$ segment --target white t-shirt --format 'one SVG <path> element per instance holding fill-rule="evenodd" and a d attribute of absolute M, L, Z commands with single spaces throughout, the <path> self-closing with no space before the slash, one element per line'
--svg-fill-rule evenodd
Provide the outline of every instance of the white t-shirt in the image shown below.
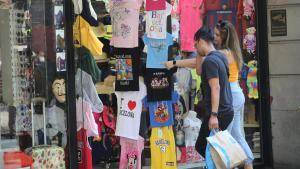
<path fill-rule="evenodd" d="M 166 38 L 167 26 L 167 16 L 171 14 L 172 6 L 168 3 L 166 3 L 166 10 L 148 11 L 146 13 L 146 31 L 147 37 L 155 39 L 164 39 Z"/>
<path fill-rule="evenodd" d="M 180 28 L 179 19 L 175 18 L 177 17 L 172 17 L 171 19 L 172 33 L 173 38 L 177 40 L 179 39 L 179 32 Z"/>
<path fill-rule="evenodd" d="M 184 120 L 184 126 L 185 138 L 185 142 L 186 146 L 195 146 L 196 140 L 197 140 L 200 129 L 202 123 L 201 120 L 196 117 L 196 112 L 192 111 L 190 111 L 189 110 L 188 115 Z"/>
<path fill-rule="evenodd" d="M 130 92 L 115 92 L 115 93 L 117 97 L 118 110 L 116 127 L 116 131 L 115 135 L 124 137 L 136 140 L 138 140 L 139 136 L 140 120 L 142 109 L 142 100 L 146 95 L 146 87 L 143 81 L 140 79 L 139 83 L 140 89 L 140 91 Z"/>

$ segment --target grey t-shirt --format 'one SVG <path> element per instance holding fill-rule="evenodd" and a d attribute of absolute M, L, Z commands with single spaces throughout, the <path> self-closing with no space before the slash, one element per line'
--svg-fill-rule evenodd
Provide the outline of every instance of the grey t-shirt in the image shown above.
<path fill-rule="evenodd" d="M 218 113 L 233 113 L 232 100 L 232 96 L 231 91 L 230 84 L 228 80 L 229 73 L 228 62 L 225 56 L 225 55 L 218 51 L 211 51 L 207 56 L 204 61 L 202 65 L 202 76 L 201 74 L 204 96 L 206 113 L 209 114 L 211 111 L 211 89 L 208 82 L 210 78 L 219 78 L 220 90 L 220 97 Z"/>

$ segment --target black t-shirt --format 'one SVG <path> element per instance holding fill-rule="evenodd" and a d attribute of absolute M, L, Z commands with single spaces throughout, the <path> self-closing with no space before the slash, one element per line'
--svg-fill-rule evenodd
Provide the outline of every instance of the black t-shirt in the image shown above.
<path fill-rule="evenodd" d="M 212 78 L 219 78 L 220 90 L 220 96 L 218 113 L 231 113 L 233 112 L 232 103 L 232 96 L 231 91 L 230 84 L 228 80 L 229 74 L 228 62 L 225 56 L 221 52 L 217 51 L 213 51 L 208 54 L 203 63 L 202 68 L 202 75 L 201 75 L 203 87 L 205 104 L 206 108 L 206 112 L 208 115 L 211 111 L 211 89 L 209 85 L 208 80 Z"/>
<path fill-rule="evenodd" d="M 147 88 L 147 98 L 149 102 L 157 101 L 170 100 L 172 99 L 172 88 L 173 90 L 172 74 L 176 72 L 177 70 L 178 69 L 173 69 L 169 70 L 165 69 L 147 68 L 146 70 L 145 81 Z"/>
<path fill-rule="evenodd" d="M 116 59 L 116 74 L 115 91 L 139 91 L 139 63 L 140 53 L 138 48 L 114 48 L 113 54 Z"/>

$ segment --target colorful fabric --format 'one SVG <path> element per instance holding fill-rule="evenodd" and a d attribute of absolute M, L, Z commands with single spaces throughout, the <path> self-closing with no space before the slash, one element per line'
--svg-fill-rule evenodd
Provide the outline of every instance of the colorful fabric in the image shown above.
<path fill-rule="evenodd" d="M 253 0 L 243 0 L 244 14 L 243 14 L 246 18 L 250 18 L 252 16 L 252 12 L 253 13 L 255 8 Z"/>
<path fill-rule="evenodd" d="M 121 1 L 117 0 L 112 0 L 109 5 L 110 7 L 110 11 L 112 23 L 112 27 L 113 35 L 111 40 L 110 45 L 119 48 L 131 48 L 138 47 L 138 33 L 139 17 L 139 13 L 140 7 L 142 4 L 142 0 Z"/>
<path fill-rule="evenodd" d="M 52 168 L 61 169 L 65 169 L 65 158 L 64 149 L 60 147 L 54 146 L 41 146 L 39 147 L 34 147 L 32 153 L 32 157 L 34 161 L 33 168 L 36 169 L 47 169 Z"/>
<path fill-rule="evenodd" d="M 166 9 L 166 10 L 148 11 L 146 13 L 146 33 L 148 38 L 159 39 L 165 39 L 167 35 L 166 36 L 167 28 L 167 16 L 171 14 L 172 6 L 168 3 L 167 2 Z"/>
<path fill-rule="evenodd" d="M 121 153 L 119 166 L 119 169 L 141 169 L 141 155 L 144 148 L 144 139 L 141 137 L 140 136 L 138 140 L 127 139 L 129 138 L 120 137 Z"/>
<path fill-rule="evenodd" d="M 175 71 L 176 73 L 176 68 L 174 69 L 169 70 L 165 69 L 156 69 L 148 68 L 147 70 L 146 68 L 145 82 L 147 86 L 147 101 L 150 102 L 157 101 L 161 101 L 172 100 L 172 86 L 173 88 L 172 75 Z"/>
<path fill-rule="evenodd" d="M 115 48 L 113 53 L 116 59 L 116 65 L 115 63 L 116 70 L 116 74 L 115 91 L 139 91 L 139 85 L 138 80 L 139 82 L 139 65 L 140 55 L 139 48 Z"/>
<path fill-rule="evenodd" d="M 204 158 L 196 151 L 194 146 L 187 146 L 186 148 L 186 152 L 187 156 L 186 154 L 187 158 L 186 161 L 189 162 L 195 162 L 204 161 Z"/>
<path fill-rule="evenodd" d="M 98 127 L 95 121 L 92 111 L 91 105 L 80 97 L 76 100 L 76 115 L 77 127 L 77 131 L 79 131 L 83 128 L 87 130 L 87 137 L 92 136 L 99 136 L 98 133 Z"/>
<path fill-rule="evenodd" d="M 196 93 L 201 92 L 200 88 L 201 84 L 201 76 L 198 75 L 196 71 L 196 69 L 191 69 L 191 71 L 192 79 L 195 80 L 196 84 Z M 194 104 L 198 104 L 199 99 L 200 98 L 196 97 L 195 98 Z"/>
<path fill-rule="evenodd" d="M 161 10 L 165 10 L 166 8 L 166 1 L 164 0 L 146 0 L 146 8 L 145 6 L 146 11 L 152 11 Z"/>
<path fill-rule="evenodd" d="M 92 29 L 88 22 L 81 16 L 77 16 L 74 23 L 73 28 L 74 43 L 75 47 L 79 47 L 83 46 L 87 48 L 91 53 L 93 56 L 97 56 L 102 55 L 102 51 L 103 45 L 98 39 Z"/>
<path fill-rule="evenodd" d="M 172 126 L 167 126 L 169 127 L 156 128 L 152 128 L 150 140 L 151 160 L 151 169 L 175 169 L 177 168 L 176 155 L 176 151 L 174 138 Z"/>
<path fill-rule="evenodd" d="M 145 45 L 147 45 L 147 56 L 146 67 L 149 68 L 165 68 L 164 64 L 161 63 L 168 61 L 168 47 L 173 44 L 173 38 L 171 34 L 167 33 L 166 39 L 156 39 L 148 38 L 147 35 L 144 35 L 143 38 Z"/>
<path fill-rule="evenodd" d="M 85 129 L 81 128 L 78 132 L 77 130 L 77 157 L 78 169 L 93 169 L 92 162 L 92 151 L 89 145 L 88 141 L 87 132 Z"/>
<path fill-rule="evenodd" d="M 257 73 L 257 61 L 252 61 L 248 62 L 249 71 L 248 72 L 247 81 L 248 93 L 248 97 L 253 99 L 257 99 L 259 98 L 258 94 L 258 90 Z"/>
<path fill-rule="evenodd" d="M 255 34 L 256 30 L 255 27 L 251 27 L 246 29 L 247 33 L 247 34 L 244 39 L 243 43 L 245 46 L 247 50 L 247 52 L 249 52 L 251 54 L 255 54 L 256 48 L 256 38 Z"/>
<path fill-rule="evenodd" d="M 139 81 L 140 91 L 126 92 L 115 92 L 117 99 L 118 111 L 116 127 L 116 131 L 115 135 L 124 137 L 136 140 L 138 140 L 139 136 L 140 119 L 142 110 L 142 100 L 146 95 L 146 87 L 142 80 Z"/>
<path fill-rule="evenodd" d="M 150 121 L 150 126 L 153 127 L 158 127 L 169 126 L 174 124 L 173 115 L 174 114 L 173 109 L 173 104 L 178 102 L 179 96 L 177 93 L 178 92 L 173 92 L 172 95 L 172 100 L 166 101 L 148 102 L 146 107 L 149 107 Z"/>
<path fill-rule="evenodd" d="M 188 0 L 180 0 L 179 3 L 178 9 L 178 13 L 180 17 L 180 42 L 181 50 L 186 51 L 195 51 L 194 44 L 194 35 L 197 30 L 202 26 L 202 19 L 204 11 L 204 5 L 203 0 L 192 0 L 194 1 Z"/>

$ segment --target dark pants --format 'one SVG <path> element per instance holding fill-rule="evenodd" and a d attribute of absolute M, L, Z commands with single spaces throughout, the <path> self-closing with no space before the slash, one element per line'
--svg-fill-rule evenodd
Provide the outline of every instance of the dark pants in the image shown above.
<path fill-rule="evenodd" d="M 204 158 L 205 156 L 205 151 L 207 143 L 206 137 L 208 137 L 210 133 L 210 131 L 208 126 L 209 118 L 211 117 L 206 115 L 203 120 L 202 123 L 201 127 L 196 143 L 195 147 L 198 153 L 200 153 Z M 219 128 L 222 130 L 226 130 L 229 125 L 233 119 L 233 112 L 227 113 L 227 112 L 225 113 L 219 113 L 218 118 L 219 124 Z"/>

